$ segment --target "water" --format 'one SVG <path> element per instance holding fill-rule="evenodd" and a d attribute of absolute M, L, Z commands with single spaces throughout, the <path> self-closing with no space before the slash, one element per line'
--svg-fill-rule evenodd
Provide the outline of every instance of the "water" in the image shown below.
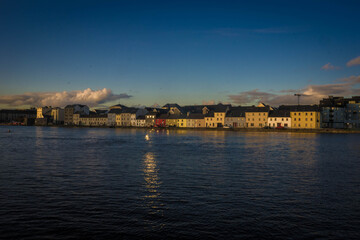
<path fill-rule="evenodd" d="M 212 131 L 162 131 L 150 133 L 146 130 L 124 129 L 26 127 L 0 127 L 0 236 L 4 239 L 107 239 L 115 238 L 136 239 L 150 238 L 173 239 L 344 239 L 360 239 L 360 135 L 354 134 L 247 133 Z M 144 139 L 148 133 L 150 140 Z"/>

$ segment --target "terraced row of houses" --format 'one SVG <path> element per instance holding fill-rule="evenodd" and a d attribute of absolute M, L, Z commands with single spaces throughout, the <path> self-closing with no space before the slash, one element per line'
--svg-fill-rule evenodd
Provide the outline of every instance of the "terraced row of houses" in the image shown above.
<path fill-rule="evenodd" d="M 64 125 L 85 126 L 131 127 L 167 127 L 190 128 L 282 128 L 305 129 L 332 128 L 360 128 L 360 97 L 347 98 L 331 97 L 321 100 L 319 105 L 282 105 L 276 108 L 261 103 L 256 106 L 233 106 L 229 104 L 180 106 L 177 104 L 167 104 L 162 107 L 156 108 L 140 108 L 128 107 L 120 104 L 112 106 L 107 110 L 96 110 L 90 111 L 88 107 L 84 105 L 75 104 L 66 106 L 64 110 Z M 44 108 L 38 108 L 38 118 L 40 115 Z"/>

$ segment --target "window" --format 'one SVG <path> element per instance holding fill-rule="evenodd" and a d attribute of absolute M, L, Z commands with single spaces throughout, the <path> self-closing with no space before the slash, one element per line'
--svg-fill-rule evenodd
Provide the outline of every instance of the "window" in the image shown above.
<path fill-rule="evenodd" d="M 300 118 L 297 119 L 300 121 Z"/>
<path fill-rule="evenodd" d="M 313 114 L 314 113 L 310 113 L 311 117 Z"/>
<path fill-rule="evenodd" d="M 254 123 L 251 123 L 251 126 L 254 126 Z"/>
<path fill-rule="evenodd" d="M 309 113 L 305 113 L 306 117 L 308 114 Z"/>
<path fill-rule="evenodd" d="M 296 118 L 294 118 L 294 121 L 296 121 Z"/>
<path fill-rule="evenodd" d="M 305 121 L 307 121 L 307 118 L 305 118 Z"/>
<path fill-rule="evenodd" d="M 310 117 L 310 121 L 313 121 L 312 117 L 311 119 Z"/>

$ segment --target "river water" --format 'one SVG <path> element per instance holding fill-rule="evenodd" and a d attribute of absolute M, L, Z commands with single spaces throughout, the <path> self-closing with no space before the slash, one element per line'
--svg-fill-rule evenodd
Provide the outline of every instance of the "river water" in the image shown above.
<path fill-rule="evenodd" d="M 70 128 L 43 127 L 0 127 L 0 238 L 5 239 L 140 239 L 149 238 L 174 239 L 360 239 L 360 134 L 247 133 L 220 131 L 203 131 L 163 130 L 150 132 L 144 129 Z"/>

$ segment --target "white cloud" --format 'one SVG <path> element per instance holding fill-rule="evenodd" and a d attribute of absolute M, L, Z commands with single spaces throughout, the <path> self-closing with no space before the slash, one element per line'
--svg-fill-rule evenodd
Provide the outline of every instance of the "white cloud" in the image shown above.
<path fill-rule="evenodd" d="M 335 83 L 319 85 L 309 85 L 303 89 L 297 90 L 304 95 L 300 98 L 300 104 L 318 104 L 321 99 L 326 97 L 330 95 L 341 96 L 349 96 L 360 95 L 360 89 L 355 86 L 360 83 L 360 76 L 352 76 L 347 78 L 339 80 Z M 284 104 L 297 104 L 297 97 L 293 96 L 295 91 L 293 89 L 285 90 L 280 91 L 281 94 L 265 92 L 255 89 L 250 91 L 241 92 L 238 94 L 232 95 L 228 95 L 228 97 L 233 103 L 238 104 L 255 104 L 259 102 L 263 102 L 271 105 L 276 106 Z"/>
<path fill-rule="evenodd" d="M 321 67 L 321 69 L 326 71 L 331 70 L 335 70 L 340 69 L 340 67 L 332 65 L 331 63 L 329 63 L 325 64 L 325 65 Z"/>
<path fill-rule="evenodd" d="M 63 107 L 69 104 L 84 104 L 90 107 L 94 107 L 107 102 L 117 100 L 123 98 L 128 98 L 133 97 L 125 93 L 121 94 L 113 94 L 110 89 L 105 88 L 98 90 L 93 90 L 89 88 L 83 90 L 68 91 L 58 92 L 30 92 L 22 94 L 16 95 L 10 95 L 0 96 L 0 104 L 14 107 L 15 106 L 34 106 L 38 107 L 45 106 L 54 106 Z"/>
<path fill-rule="evenodd" d="M 348 62 L 347 63 L 348 68 L 349 67 L 357 65 L 360 65 L 360 56 L 357 57 L 353 59 Z"/>

